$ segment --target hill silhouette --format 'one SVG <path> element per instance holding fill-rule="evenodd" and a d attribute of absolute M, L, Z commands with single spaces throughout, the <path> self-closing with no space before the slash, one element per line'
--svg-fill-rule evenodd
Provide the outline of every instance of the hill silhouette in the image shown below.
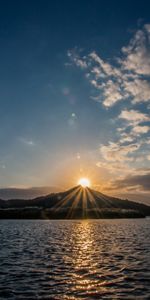
<path fill-rule="evenodd" d="M 141 203 L 137 203 L 132 201 L 119 199 L 114 197 L 108 196 L 102 193 L 89 188 L 84 188 L 80 186 L 76 186 L 64 192 L 57 193 L 53 193 L 46 196 L 43 196 L 28 200 L 20 199 L 4 200 L 0 200 L 0 218 L 12 218 L 43 219 L 47 218 L 54 219 L 66 219 L 102 218 L 111 218 L 134 217 L 141 217 L 150 216 L 150 206 Z"/>
<path fill-rule="evenodd" d="M 37 197 L 46 195 L 51 193 L 55 193 L 60 190 L 59 189 L 57 186 L 41 186 L 39 187 L 20 188 L 11 187 L 7 188 L 0 188 L 0 199 L 8 200 L 9 199 L 31 199 Z"/>

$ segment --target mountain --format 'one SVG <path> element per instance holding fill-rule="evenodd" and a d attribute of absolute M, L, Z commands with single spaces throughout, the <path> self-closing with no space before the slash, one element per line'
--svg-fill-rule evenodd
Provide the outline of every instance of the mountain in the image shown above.
<path fill-rule="evenodd" d="M 42 218 L 58 219 L 61 218 L 71 218 L 75 219 L 80 218 L 110 218 L 133 217 L 141 217 L 150 216 L 150 206 L 141 203 L 137 203 L 132 201 L 118 199 L 120 198 L 111 197 L 89 188 L 83 188 L 80 186 L 76 186 L 71 189 L 64 192 L 56 193 L 52 193 L 46 196 L 39 197 L 29 200 L 20 199 L 4 200 L 0 200 L 0 218 Z"/>
<path fill-rule="evenodd" d="M 44 186 L 46 187 L 42 186 L 41 187 L 37 187 L 23 188 L 0 188 L 0 198 L 3 199 L 7 200 L 10 199 L 31 199 L 37 197 L 46 195 L 52 193 L 56 193 L 59 189 L 59 188 L 54 186 L 50 187 Z"/>

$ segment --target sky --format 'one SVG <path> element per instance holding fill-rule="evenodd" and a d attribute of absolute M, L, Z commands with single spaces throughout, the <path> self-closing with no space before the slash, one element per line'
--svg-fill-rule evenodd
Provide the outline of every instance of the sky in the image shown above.
<path fill-rule="evenodd" d="M 72 1 L 63 0 L 59 1 L 13 1 L 1 1 L 0 18 L 0 179 L 0 188 L 22 188 L 47 186 L 62 189 L 68 188 L 76 185 L 80 177 L 88 177 L 91 181 L 93 188 L 110 194 L 142 200 L 149 199 L 150 193 L 150 32 L 150 1 L 98 1 L 94 0 Z"/>

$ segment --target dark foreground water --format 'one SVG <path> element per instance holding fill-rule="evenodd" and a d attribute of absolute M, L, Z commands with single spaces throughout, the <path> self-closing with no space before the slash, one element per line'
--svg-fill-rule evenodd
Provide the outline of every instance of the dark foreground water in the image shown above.
<path fill-rule="evenodd" d="M 129 220 L 69 221 L 58 221 L 0 220 L 0 299 L 106 299 L 150 299 L 150 219 L 139 219 L 133 220 Z"/>

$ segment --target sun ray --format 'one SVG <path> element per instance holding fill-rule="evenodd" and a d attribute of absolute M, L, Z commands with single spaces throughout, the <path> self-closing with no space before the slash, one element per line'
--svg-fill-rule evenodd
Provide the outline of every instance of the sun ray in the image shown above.
<path fill-rule="evenodd" d="M 78 190 L 77 196 L 76 194 L 76 199 L 73 201 L 68 213 L 67 217 L 70 218 L 73 216 L 73 213 L 77 206 L 80 200 L 82 191 L 81 188 Z"/>
<path fill-rule="evenodd" d="M 89 200 L 94 208 L 96 208 L 95 212 L 96 212 L 97 217 L 99 217 L 100 213 L 99 215 L 99 208 L 94 197 L 92 193 L 89 189 L 86 190 Z"/>
<path fill-rule="evenodd" d="M 85 217 L 87 216 L 87 202 L 86 189 L 82 189 L 82 216 Z"/>
<path fill-rule="evenodd" d="M 59 209 L 63 208 L 68 201 L 77 194 L 80 188 L 81 187 L 77 187 L 75 190 L 70 193 L 65 197 L 61 200 L 54 206 L 54 210 L 58 211 Z"/>
<path fill-rule="evenodd" d="M 104 202 L 105 203 L 109 204 L 109 207 L 112 207 L 112 205 L 111 201 L 110 201 L 108 196 L 106 196 L 100 192 L 96 191 L 93 191 L 94 195 L 99 196 L 97 197 L 101 196 L 101 198 Z"/>

